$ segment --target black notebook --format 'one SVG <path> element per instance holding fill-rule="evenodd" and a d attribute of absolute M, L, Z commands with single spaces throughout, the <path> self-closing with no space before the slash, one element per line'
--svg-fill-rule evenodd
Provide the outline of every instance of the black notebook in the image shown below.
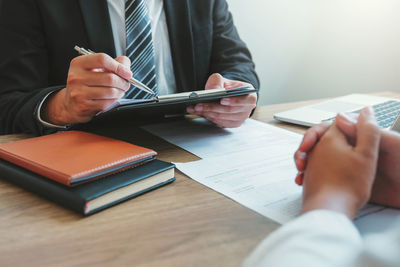
<path fill-rule="evenodd" d="M 0 178 L 41 196 L 79 213 L 83 215 L 90 215 L 99 211 L 157 188 L 175 181 L 174 172 L 174 164 L 156 160 L 149 163 L 108 176 L 101 179 L 71 188 L 48 179 L 44 177 L 25 169 L 3 160 L 0 160 Z"/>

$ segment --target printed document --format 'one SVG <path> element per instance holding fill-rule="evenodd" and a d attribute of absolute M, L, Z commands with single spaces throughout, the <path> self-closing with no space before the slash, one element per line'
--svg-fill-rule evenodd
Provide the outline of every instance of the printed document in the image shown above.
<path fill-rule="evenodd" d="M 181 121 L 170 124 L 149 125 L 144 128 L 172 143 L 202 158 L 202 160 L 186 163 L 176 163 L 178 169 L 198 182 L 277 222 L 282 224 L 291 220 L 297 216 L 301 209 L 302 188 L 296 185 L 294 181 L 297 171 L 294 164 L 293 155 L 301 141 L 302 136 L 292 132 L 253 120 L 247 120 L 242 127 L 234 129 L 222 129 L 202 119 L 198 119 L 191 121 Z M 356 224 L 362 233 L 374 232 L 386 227 L 396 218 L 400 218 L 400 211 L 373 205 L 368 205 L 358 213 Z"/>

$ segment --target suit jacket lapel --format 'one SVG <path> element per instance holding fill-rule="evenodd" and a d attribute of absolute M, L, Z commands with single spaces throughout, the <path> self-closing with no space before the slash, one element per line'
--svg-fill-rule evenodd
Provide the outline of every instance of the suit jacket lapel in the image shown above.
<path fill-rule="evenodd" d="M 111 22 L 107 2 L 106 0 L 79 0 L 86 28 L 89 41 L 90 47 L 86 48 L 98 52 L 102 52 L 107 54 L 113 57 L 116 57 L 115 45 L 113 36 Z"/>
<path fill-rule="evenodd" d="M 192 26 L 190 18 L 190 13 L 188 0 L 164 0 L 164 4 L 170 39 L 174 70 L 176 78 L 177 88 L 180 91 L 199 90 L 203 88 L 195 88 L 197 84 L 195 72 L 195 56 L 193 48 L 193 39 Z"/>

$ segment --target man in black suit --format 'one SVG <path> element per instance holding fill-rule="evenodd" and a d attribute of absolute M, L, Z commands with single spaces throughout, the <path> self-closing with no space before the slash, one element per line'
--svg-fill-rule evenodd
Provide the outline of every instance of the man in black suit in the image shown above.
<path fill-rule="evenodd" d="M 77 123 L 84 123 L 90 121 L 96 113 L 124 95 L 131 88 L 125 79 L 142 75 L 137 70 L 149 67 L 143 76 L 149 86 L 158 90 L 160 94 L 178 92 L 202 88 L 209 89 L 223 87 L 228 89 L 248 84 L 258 88 L 259 83 L 249 51 L 239 37 L 235 28 L 225 0 L 203 0 L 199 1 L 181 0 L 125 0 L 11 0 L 3 2 L 0 16 L 0 134 L 23 132 L 41 134 Z M 248 117 L 256 104 L 257 96 L 253 94 L 247 96 L 224 99 L 218 104 L 202 104 L 187 108 L 188 112 L 202 116 L 223 127 L 238 127 Z M 76 44 L 103 53 L 78 57 L 73 49 Z M 141 37 L 138 35 L 148 32 L 146 36 Z"/>

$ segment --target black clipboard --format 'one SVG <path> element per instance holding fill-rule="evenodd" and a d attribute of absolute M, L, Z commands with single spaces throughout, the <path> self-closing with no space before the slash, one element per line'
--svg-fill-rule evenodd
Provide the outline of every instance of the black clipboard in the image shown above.
<path fill-rule="evenodd" d="M 258 92 L 257 90 L 248 86 L 231 89 L 222 89 L 206 90 L 187 92 L 163 96 L 157 98 L 145 100 L 141 100 L 131 103 L 127 100 L 122 100 L 114 104 L 104 111 L 95 116 L 87 126 L 96 126 L 100 125 L 104 126 L 108 126 L 116 124 L 121 125 L 135 125 L 139 126 L 153 123 L 162 122 L 168 120 L 174 120 L 182 118 L 187 114 L 186 109 L 188 107 L 200 103 L 205 103 L 216 102 L 223 98 L 245 95 Z"/>

